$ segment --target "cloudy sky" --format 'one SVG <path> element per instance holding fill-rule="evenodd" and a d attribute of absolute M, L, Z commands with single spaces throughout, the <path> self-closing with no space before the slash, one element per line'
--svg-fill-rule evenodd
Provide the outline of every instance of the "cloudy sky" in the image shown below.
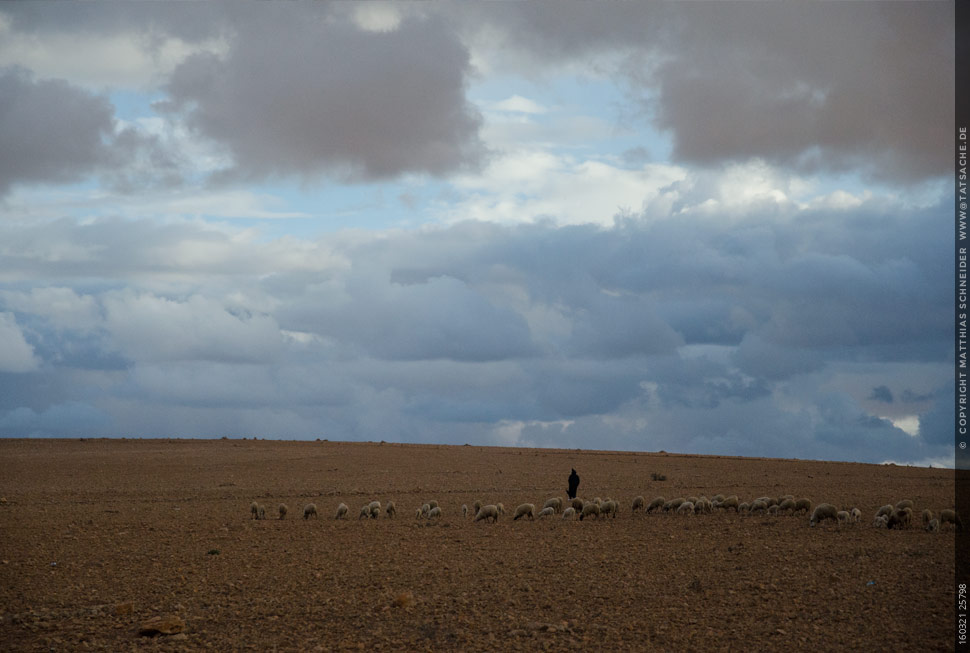
<path fill-rule="evenodd" d="M 0 6 L 0 436 L 111 436 L 250 437 L 569 447 L 953 465 L 952 209 L 953 7 L 950 3 L 425 4 L 94 3 L 7 3 Z"/>

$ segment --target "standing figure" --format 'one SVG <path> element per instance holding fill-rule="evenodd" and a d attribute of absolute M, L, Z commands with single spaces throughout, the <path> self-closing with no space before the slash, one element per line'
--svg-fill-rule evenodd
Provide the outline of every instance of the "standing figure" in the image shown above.
<path fill-rule="evenodd" d="M 572 469 L 570 475 L 568 479 L 568 487 L 567 494 L 570 500 L 576 498 L 577 489 L 580 482 L 580 479 L 575 469 Z"/>

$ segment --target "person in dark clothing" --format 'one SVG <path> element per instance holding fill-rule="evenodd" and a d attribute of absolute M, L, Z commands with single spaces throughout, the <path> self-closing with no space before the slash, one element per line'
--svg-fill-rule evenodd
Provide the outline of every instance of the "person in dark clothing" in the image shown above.
<path fill-rule="evenodd" d="M 580 482 L 580 479 L 575 469 L 572 469 L 570 475 L 568 479 L 568 487 L 567 494 L 570 500 L 576 498 L 577 489 Z"/>

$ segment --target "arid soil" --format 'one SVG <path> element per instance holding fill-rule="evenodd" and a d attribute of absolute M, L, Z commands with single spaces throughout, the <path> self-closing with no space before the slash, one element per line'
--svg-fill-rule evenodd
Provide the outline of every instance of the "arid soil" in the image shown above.
<path fill-rule="evenodd" d="M 511 651 L 932 651 L 953 649 L 954 533 L 925 533 L 920 526 L 889 531 L 870 526 L 877 507 L 908 497 L 917 511 L 953 507 L 953 470 L 806 461 L 609 452 L 389 444 L 234 440 L 1 440 L 0 452 L 0 650 L 64 650 Z M 633 497 L 738 494 L 742 500 L 787 494 L 863 510 L 862 524 L 810 528 L 808 516 L 630 514 Z M 615 520 L 511 520 L 515 505 L 563 496 L 571 467 L 581 474 L 580 497 L 616 497 L 622 508 Z M 461 518 L 460 505 L 502 502 L 508 512 L 494 525 Z M 359 507 L 372 500 L 396 502 L 397 518 L 358 521 Z M 415 509 L 434 498 L 445 513 L 438 523 L 415 519 Z M 168 618 L 170 635 L 140 636 L 138 630 L 154 617 Z M 266 506 L 268 520 L 252 520 L 249 505 L 255 500 Z M 340 501 L 350 506 L 349 520 L 332 519 Z M 303 506 L 313 501 L 320 518 L 302 520 Z M 290 507 L 286 520 L 277 519 L 280 502 Z"/>

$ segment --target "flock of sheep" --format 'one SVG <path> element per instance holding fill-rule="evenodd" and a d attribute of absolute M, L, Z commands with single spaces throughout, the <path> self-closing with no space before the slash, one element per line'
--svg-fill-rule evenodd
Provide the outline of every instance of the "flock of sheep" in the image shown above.
<path fill-rule="evenodd" d="M 751 514 L 776 515 L 801 513 L 810 514 L 809 525 L 813 527 L 825 520 L 831 520 L 839 525 L 858 524 L 862 518 L 861 510 L 854 507 L 843 511 L 828 502 L 814 506 L 808 498 L 795 499 L 793 495 L 777 497 L 760 497 L 748 502 L 741 502 L 737 495 L 726 496 L 719 494 L 712 498 L 689 496 L 668 500 L 660 496 L 647 503 L 642 495 L 632 499 L 631 514 L 658 512 L 692 515 L 731 510 L 739 514 Z M 547 518 L 559 515 L 562 520 L 609 517 L 616 517 L 620 509 L 618 502 L 609 498 L 586 500 L 575 498 L 567 503 L 558 496 L 547 500 L 538 511 L 534 503 L 523 503 L 514 510 L 512 521 L 527 517 L 531 520 Z M 913 501 L 906 499 L 880 507 L 872 523 L 873 527 L 893 529 L 913 526 Z M 502 503 L 484 505 L 476 500 L 470 508 L 464 503 L 460 509 L 463 520 L 472 517 L 474 521 L 496 522 L 506 512 Z M 953 509 L 943 509 L 937 518 L 931 510 L 925 509 L 921 513 L 923 529 L 936 533 L 945 525 L 952 524 L 954 529 L 962 531 L 962 521 Z M 383 511 L 389 519 L 396 517 L 396 505 L 390 500 L 382 510 L 382 504 L 375 500 L 363 505 L 358 514 L 358 519 L 378 519 Z M 415 519 L 433 520 L 442 518 L 442 510 L 437 501 L 432 500 L 421 505 L 415 512 Z M 252 519 L 266 519 L 266 507 L 254 501 L 250 507 Z M 348 519 L 349 507 L 344 503 L 339 503 L 334 519 Z M 310 503 L 303 508 L 303 518 L 318 517 L 316 504 Z M 279 519 L 285 519 L 288 511 L 286 504 L 279 504 L 278 509 Z"/>

